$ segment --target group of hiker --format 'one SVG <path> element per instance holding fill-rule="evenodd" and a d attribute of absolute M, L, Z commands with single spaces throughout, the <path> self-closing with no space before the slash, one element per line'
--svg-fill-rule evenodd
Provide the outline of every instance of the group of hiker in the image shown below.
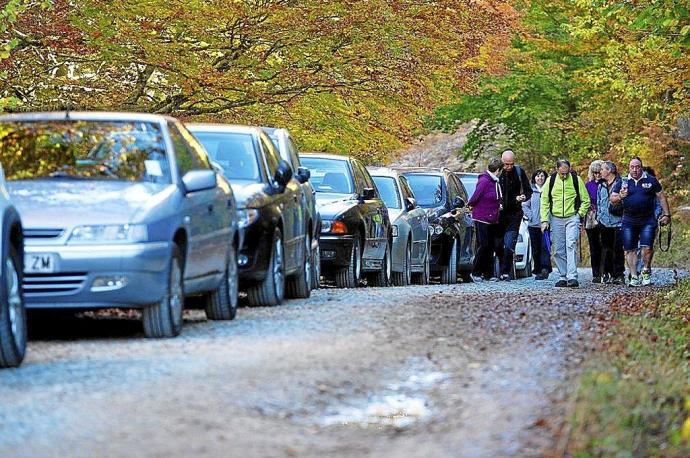
<path fill-rule="evenodd" d="M 565 159 L 557 160 L 553 174 L 541 169 L 534 171 L 529 179 L 524 169 L 515 164 L 515 153 L 507 149 L 500 157 L 490 161 L 486 171 L 479 176 L 477 187 L 468 204 L 477 233 L 477 249 L 472 277 L 475 282 L 511 280 L 514 254 L 521 222 L 527 220 L 532 251 L 533 269 L 536 280 L 547 280 L 552 272 L 551 254 L 552 248 L 558 274 L 555 287 L 579 287 L 578 270 L 578 240 L 583 227 L 589 243 L 593 283 L 626 284 L 625 266 L 628 270 L 627 284 L 631 286 L 651 285 L 654 240 L 659 226 L 669 225 L 671 220 L 670 209 L 661 185 L 650 168 L 645 169 L 639 156 L 630 160 L 626 177 L 620 174 L 615 162 L 598 160 L 591 163 L 586 180 L 581 179 Z M 499 272 L 495 272 L 494 258 L 499 260 Z"/>

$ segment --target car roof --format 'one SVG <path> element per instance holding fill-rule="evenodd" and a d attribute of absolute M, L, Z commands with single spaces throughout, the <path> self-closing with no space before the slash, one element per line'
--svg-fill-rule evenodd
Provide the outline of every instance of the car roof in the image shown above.
<path fill-rule="evenodd" d="M 419 167 L 403 167 L 395 169 L 402 174 L 415 174 L 436 175 L 440 176 L 446 173 L 453 173 L 449 169 L 445 168 Z"/>
<path fill-rule="evenodd" d="M 167 121 L 177 121 L 171 116 L 144 113 L 126 112 L 85 111 L 54 111 L 52 112 L 31 112 L 0 115 L 0 122 L 41 121 L 67 121 L 71 120 L 92 121 L 131 121 L 152 122 L 159 123 Z"/>
<path fill-rule="evenodd" d="M 462 177 L 469 177 L 478 176 L 482 173 L 476 172 L 454 172 L 457 176 Z"/>
<path fill-rule="evenodd" d="M 305 158 L 313 157 L 315 158 L 330 159 L 346 161 L 350 161 L 352 157 L 334 154 L 320 153 L 299 153 L 300 158 L 304 157 Z"/>
<path fill-rule="evenodd" d="M 396 178 L 401 175 L 395 170 L 387 167 L 373 166 L 370 167 L 366 167 L 369 172 L 371 176 L 383 176 Z"/>
<path fill-rule="evenodd" d="M 253 126 L 239 125 L 215 123 L 185 123 L 185 125 L 191 132 L 207 132 L 230 133 L 239 133 L 259 135 L 263 130 L 259 127 Z"/>

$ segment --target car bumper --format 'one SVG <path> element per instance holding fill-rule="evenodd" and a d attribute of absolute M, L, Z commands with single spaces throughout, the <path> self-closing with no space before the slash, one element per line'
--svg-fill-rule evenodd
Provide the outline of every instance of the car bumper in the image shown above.
<path fill-rule="evenodd" d="M 272 239 L 272 235 L 260 221 L 244 229 L 244 241 L 238 261 L 238 273 L 241 281 L 262 281 L 266 276 L 270 259 Z"/>
<path fill-rule="evenodd" d="M 330 268 L 336 268 L 345 267 L 350 264 L 352 247 L 353 247 L 354 235 L 345 235 L 339 236 L 325 235 L 321 235 L 319 242 L 320 246 L 321 264 L 322 269 L 327 270 Z"/>
<path fill-rule="evenodd" d="M 25 273 L 23 283 L 26 308 L 69 308 L 92 309 L 115 307 L 140 308 L 160 301 L 167 290 L 167 272 L 171 255 L 171 244 L 167 242 L 151 242 L 145 243 L 118 245 L 95 245 L 81 246 L 29 245 L 25 246 L 25 255 L 49 253 L 54 255 L 56 260 L 55 272 L 49 273 Z M 111 285 L 107 284 L 107 279 L 122 280 Z M 105 280 L 106 285 L 93 285 L 97 281 Z"/>

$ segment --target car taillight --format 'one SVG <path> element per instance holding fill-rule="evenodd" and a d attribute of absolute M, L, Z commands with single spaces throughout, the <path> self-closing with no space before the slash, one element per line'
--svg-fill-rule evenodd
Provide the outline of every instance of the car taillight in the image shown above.
<path fill-rule="evenodd" d="M 331 225 L 331 229 L 330 232 L 334 234 L 346 234 L 347 232 L 347 228 L 346 224 L 342 221 L 333 221 Z"/>

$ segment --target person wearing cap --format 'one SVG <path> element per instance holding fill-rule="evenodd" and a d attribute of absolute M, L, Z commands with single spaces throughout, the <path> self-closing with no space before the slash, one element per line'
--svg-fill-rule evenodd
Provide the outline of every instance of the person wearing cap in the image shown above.
<path fill-rule="evenodd" d="M 629 175 L 613 186 L 610 202 L 615 203 L 623 202 L 623 217 L 621 225 L 621 230 L 626 261 L 629 273 L 629 286 L 633 287 L 650 285 L 652 278 L 651 264 L 653 256 L 654 238 L 659 224 L 668 225 L 671 220 L 670 208 L 662 187 L 658 180 L 653 176 L 644 172 L 642 160 L 638 157 L 634 157 L 629 164 Z M 641 248 L 641 253 L 644 266 L 639 273 L 637 262 L 638 258 L 637 253 L 638 243 Z M 661 206 L 662 213 L 658 220 L 655 216 L 655 209 L 657 200 Z"/>
<path fill-rule="evenodd" d="M 522 168 L 515 164 L 515 155 L 512 150 L 505 150 L 500 158 L 504 167 L 499 180 L 502 196 L 502 208 L 500 213 L 498 230 L 503 240 L 503 255 L 500 259 L 501 280 L 510 280 L 513 270 L 513 262 L 520 226 L 524 215 L 521 203 L 531 200 L 532 192 L 528 176 Z"/>
<path fill-rule="evenodd" d="M 557 172 L 551 175 L 547 181 L 542 191 L 540 216 L 542 231 L 550 230 L 553 245 L 555 249 L 555 259 L 559 274 L 559 279 L 556 283 L 555 287 L 579 287 L 577 264 L 577 244 L 580 233 L 580 228 L 590 206 L 590 199 L 584 181 L 572 170 L 569 161 L 562 159 L 556 163 Z"/>

